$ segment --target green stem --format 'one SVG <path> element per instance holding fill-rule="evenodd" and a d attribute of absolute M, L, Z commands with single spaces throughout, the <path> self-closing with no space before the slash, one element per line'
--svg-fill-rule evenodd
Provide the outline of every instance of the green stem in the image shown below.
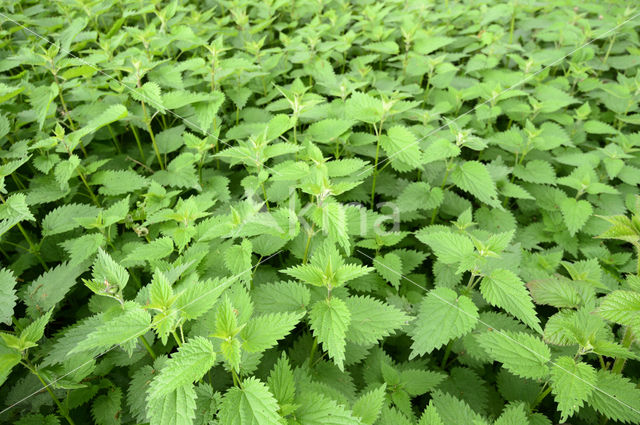
<path fill-rule="evenodd" d="M 64 408 L 60 402 L 51 389 L 49 383 L 48 385 L 45 381 L 37 371 L 35 367 L 34 367 L 29 363 L 23 363 L 39 380 L 50 395 L 53 400 L 57 406 L 61 415 L 65 418 L 70 425 L 75 425 L 74 421 L 70 417 L 67 410 Z"/>
<path fill-rule="evenodd" d="M 241 387 L 241 383 L 240 379 L 237 374 L 235 370 L 233 368 L 231 369 L 234 385 L 236 387 L 242 388 Z"/>
<path fill-rule="evenodd" d="M 317 351 L 318 341 L 316 337 L 314 337 L 312 345 L 310 352 L 309 359 L 309 365 L 310 367 L 313 365 L 313 361 L 316 351 Z"/>
<path fill-rule="evenodd" d="M 626 348 L 630 347 L 633 341 L 633 333 L 629 325 L 625 330 L 625 331 L 621 345 Z M 611 368 L 612 373 L 620 374 L 625 366 L 626 359 L 622 357 L 617 357 L 614 362 L 612 369 Z"/>
<path fill-rule="evenodd" d="M 116 137 L 110 124 L 108 124 L 107 127 L 111 136 L 112 140 L 117 152 L 120 154 L 121 152 L 121 150 Z"/>
<path fill-rule="evenodd" d="M 153 131 L 151 127 L 150 121 L 146 107 L 145 102 L 141 101 L 145 123 L 152 142 L 153 147 L 158 161 L 160 166 L 161 170 L 165 169 L 156 141 Z"/>
<path fill-rule="evenodd" d="M 616 39 L 616 34 L 614 33 L 610 40 L 610 42 L 604 58 L 603 59 L 603 64 L 606 64 L 607 61 L 609 56 L 612 49 L 612 47 Z"/>
<path fill-rule="evenodd" d="M 443 190 L 445 186 L 448 179 L 449 174 L 451 170 L 452 161 L 450 159 L 446 164 L 446 171 L 441 184 L 440 188 Z M 434 208 L 432 215 L 430 224 L 434 224 L 437 214 L 439 210 L 438 208 Z"/>
<path fill-rule="evenodd" d="M 177 334 L 175 330 L 174 330 L 171 332 L 179 348 L 180 347 L 182 346 L 182 342 Z"/>
<path fill-rule="evenodd" d="M 374 208 L 375 186 L 376 186 L 377 170 L 379 160 L 380 140 L 380 133 L 382 125 L 382 120 L 380 128 L 379 130 L 374 123 L 374 129 L 376 133 L 377 140 L 376 147 L 375 161 L 374 165 L 372 185 L 371 194 L 371 203 L 370 208 L 372 209 Z"/>
<path fill-rule="evenodd" d="M 90 187 L 87 180 L 86 181 L 86 177 L 82 171 L 78 170 L 78 173 L 81 179 L 91 198 L 96 205 L 96 206 L 101 207 L 99 200 L 97 198 Z"/>
<path fill-rule="evenodd" d="M 50 270 L 40 255 L 38 250 L 36 246 L 32 241 L 28 234 L 23 227 L 20 222 L 16 223 L 16 224 L 30 248 L 30 252 L 37 258 L 45 270 L 47 271 Z M 0 194 L 0 201 L 4 204 L 6 199 Z"/>
<path fill-rule="evenodd" d="M 549 384 L 545 384 L 546 388 L 545 390 L 543 386 L 543 388 L 542 392 L 541 392 L 532 405 L 531 408 L 532 411 L 542 402 L 547 395 L 551 392 L 552 388 L 551 386 L 546 386 Z"/>
<path fill-rule="evenodd" d="M 132 124 L 130 124 L 130 128 L 131 128 L 133 133 L 139 150 L 141 161 L 145 162 L 145 158 L 140 139 L 136 129 L 135 128 Z"/>
<path fill-rule="evenodd" d="M 303 257 L 303 264 L 306 264 L 308 259 L 308 255 L 310 246 L 311 239 L 313 235 L 315 224 L 316 223 L 312 224 L 312 227 L 310 232 L 308 232 L 308 236 Z"/>
<path fill-rule="evenodd" d="M 451 352 L 453 343 L 453 340 L 452 340 L 447 344 L 443 358 L 441 362 L 441 369 L 444 369 L 447 362 L 449 356 Z"/>
<path fill-rule="evenodd" d="M 145 335 L 141 335 L 139 338 L 146 349 L 150 355 L 153 360 L 155 361 L 157 357 L 153 349 L 144 336 Z"/>

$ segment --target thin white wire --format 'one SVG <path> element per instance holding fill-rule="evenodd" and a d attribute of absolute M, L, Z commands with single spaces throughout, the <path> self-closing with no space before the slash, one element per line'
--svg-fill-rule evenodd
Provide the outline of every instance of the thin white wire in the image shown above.
<path fill-rule="evenodd" d="M 68 372 L 52 381 L 38 390 L 28 395 L 4 409 L 0 412 L 0 416 L 14 407 L 51 386 L 60 380 L 71 374 L 111 351 L 117 347 L 139 336 L 135 336 L 133 337 L 129 337 L 118 344 L 113 346 L 107 350 L 95 356 Z M 150 325 L 146 328 L 143 334 L 151 330 L 154 326 L 181 311 L 193 303 L 212 293 L 217 289 L 224 286 L 234 280 L 261 264 L 262 264 L 275 256 L 281 252 L 280 250 L 260 261 L 255 265 L 236 275 L 228 279 L 224 282 L 220 284 L 186 304 L 181 308 L 173 311 L 168 315 L 161 319 L 157 322 Z"/>
<path fill-rule="evenodd" d="M 452 303 L 443 298 L 433 291 L 429 292 L 428 289 L 374 258 L 368 255 L 361 250 L 357 250 L 360 254 L 377 263 L 393 273 L 404 279 L 438 299 L 444 303 L 466 315 L 487 327 L 493 329 L 493 331 L 503 336 L 515 344 L 520 346 L 531 353 L 543 360 L 545 364 L 549 363 L 558 368 L 589 386 L 623 405 L 639 415 L 640 415 L 640 411 L 594 385 L 561 366 L 550 359 L 546 361 L 544 356 L 531 349 L 512 337 L 479 318 L 469 313 Z"/>
<path fill-rule="evenodd" d="M 70 51 L 59 46 L 59 50 L 76 59 L 85 65 L 90 67 L 99 73 L 105 76 L 109 79 L 117 82 L 126 88 L 158 109 L 164 109 L 161 104 L 148 97 L 139 91 L 120 81 L 106 73 L 102 70 L 94 65 L 75 55 Z M 195 128 L 211 137 L 215 140 L 229 147 L 233 147 L 234 146 L 222 140 L 208 131 L 202 128 L 188 119 L 181 116 L 169 109 L 166 109 L 167 112 Z M 55 44 L 39 34 L 4 14 L 0 12 L 0 16 L 18 26 L 51 45 L 55 45 Z M 281 175 L 279 172 L 266 165 L 262 162 L 241 151 L 237 151 L 244 155 L 259 167 L 264 167 L 277 175 Z"/>
<path fill-rule="evenodd" d="M 447 123 L 433 130 L 414 142 L 412 142 L 383 160 L 378 162 L 377 167 L 390 160 L 405 150 L 420 143 L 421 141 L 447 127 L 461 118 L 473 112 L 480 107 L 493 101 L 500 96 L 523 84 L 542 72 L 562 61 L 571 55 L 585 47 L 602 38 L 629 22 L 640 16 L 640 12 L 630 18 L 612 28 L 595 38 L 570 52 L 564 56 L 558 59 L 541 69 L 531 74 L 522 80 L 493 96 L 487 100 L 475 106 L 475 107 L 451 120 L 447 120 Z M 358 177 L 375 167 L 374 165 L 367 168 L 358 174 Z"/>

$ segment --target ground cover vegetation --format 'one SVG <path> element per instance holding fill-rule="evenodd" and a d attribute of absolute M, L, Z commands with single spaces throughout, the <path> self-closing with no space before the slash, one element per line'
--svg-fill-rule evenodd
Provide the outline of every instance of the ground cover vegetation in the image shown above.
<path fill-rule="evenodd" d="M 421 425 L 523 425 L 640 423 L 640 69 L 639 10 L 630 2 L 559 1 L 280 0 L 210 1 L 20 0 L 1 4 L 0 26 L 0 422 L 20 424 Z"/>

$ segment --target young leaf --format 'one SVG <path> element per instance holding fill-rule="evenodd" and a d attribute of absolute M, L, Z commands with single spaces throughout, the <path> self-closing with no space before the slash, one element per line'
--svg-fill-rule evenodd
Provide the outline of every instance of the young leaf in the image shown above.
<path fill-rule="evenodd" d="M 278 413 L 278 405 L 276 400 L 269 390 L 266 385 L 256 378 L 248 378 L 243 381 L 240 388 L 234 387 L 228 390 L 224 397 L 220 411 L 219 416 L 221 422 L 230 425 L 270 425 L 279 424 L 283 421 Z"/>
<path fill-rule="evenodd" d="M 558 404 L 558 408 L 562 414 L 562 421 L 565 421 L 581 408 L 584 402 L 591 394 L 596 383 L 596 370 L 591 366 L 583 362 L 576 362 L 571 358 L 567 356 L 563 356 L 556 359 L 551 369 L 551 373 L 552 391 Z"/>
<path fill-rule="evenodd" d="M 549 370 L 547 364 L 550 360 L 551 354 L 548 346 L 538 338 L 529 334 L 506 331 L 490 331 L 477 335 L 476 338 L 481 347 L 490 354 L 492 358 L 502 363 L 506 369 L 519 376 L 526 378 L 543 378 L 549 375 Z"/>
<path fill-rule="evenodd" d="M 148 400 L 151 401 L 158 399 L 171 393 L 198 380 L 214 365 L 216 357 L 213 347 L 210 341 L 202 337 L 194 337 L 180 347 L 177 353 L 173 354 L 150 384 L 148 391 Z"/>
<path fill-rule="evenodd" d="M 325 300 L 316 302 L 312 307 L 310 314 L 310 325 L 315 336 L 338 366 L 342 371 L 345 357 L 346 333 L 351 321 L 351 314 L 345 302 L 338 298 L 334 297 Z"/>
<path fill-rule="evenodd" d="M 467 296 L 458 296 L 455 291 L 448 288 L 440 287 L 429 292 L 423 299 L 419 307 L 418 315 L 414 323 L 414 327 L 410 333 L 413 341 L 411 348 L 411 357 L 430 353 L 435 349 L 439 348 L 455 338 L 459 338 L 472 330 L 476 325 L 478 318 L 478 310 L 474 303 Z"/>
<path fill-rule="evenodd" d="M 480 289 L 483 296 L 490 304 L 502 308 L 521 320 L 539 333 L 543 332 L 533 304 L 525 285 L 518 276 L 509 270 L 505 269 L 494 269 L 490 275 L 484 277 L 480 284 Z"/>

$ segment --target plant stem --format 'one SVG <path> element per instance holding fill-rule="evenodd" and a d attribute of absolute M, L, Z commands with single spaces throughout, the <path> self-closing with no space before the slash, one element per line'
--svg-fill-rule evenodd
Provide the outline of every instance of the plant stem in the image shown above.
<path fill-rule="evenodd" d="M 179 348 L 180 347 L 182 346 L 182 342 L 177 334 L 175 330 L 174 331 L 173 329 L 172 334 Z"/>
<path fill-rule="evenodd" d="M 30 252 L 37 258 L 46 271 L 50 270 L 40 255 L 38 250 L 36 246 L 31 239 L 19 221 L 16 224 L 30 248 Z M 3 196 L 0 193 L 0 200 L 3 204 L 6 202 Z"/>
<path fill-rule="evenodd" d="M 447 362 L 448 358 L 450 354 L 451 353 L 453 340 L 452 340 L 447 344 L 443 358 L 441 362 L 441 369 L 444 369 Z"/>
<path fill-rule="evenodd" d="M 235 370 L 233 368 L 231 369 L 234 385 L 234 386 L 242 388 L 241 387 L 240 379 L 238 376 Z"/>
<path fill-rule="evenodd" d="M 532 405 L 531 408 L 532 411 L 538 406 L 551 391 L 552 387 L 547 384 L 545 384 L 545 386 L 541 392 Z"/>
<path fill-rule="evenodd" d="M 610 42 L 604 58 L 603 59 L 603 64 L 606 64 L 607 61 L 611 51 L 612 47 L 615 42 L 616 38 L 616 34 L 614 33 L 612 37 L 610 38 Z"/>
<path fill-rule="evenodd" d="M 86 177 L 82 171 L 78 170 L 78 173 L 81 179 L 91 198 L 96 205 L 96 206 L 101 207 L 99 200 L 97 198 L 90 187 L 87 180 L 86 181 Z"/>
<path fill-rule="evenodd" d="M 317 350 L 318 342 L 317 338 L 315 337 L 314 337 L 312 345 L 310 352 L 309 359 L 309 364 L 310 368 L 312 366 L 314 357 Z"/>
<path fill-rule="evenodd" d="M 130 128 L 131 128 L 133 133 L 139 150 L 141 161 L 145 162 L 145 158 L 140 139 L 136 129 L 135 128 L 132 124 L 130 124 Z"/>
<path fill-rule="evenodd" d="M 377 170 L 379 160 L 380 138 L 380 132 L 382 128 L 382 120 L 380 123 L 380 130 L 374 123 L 374 129 L 376 133 L 377 140 L 376 147 L 375 161 L 374 165 L 372 185 L 371 194 L 371 203 L 370 208 L 372 209 L 374 208 L 375 186 L 376 186 Z"/>
<path fill-rule="evenodd" d="M 146 349 L 150 355 L 153 360 L 155 361 L 157 357 L 153 349 L 144 336 L 145 335 L 141 335 L 139 338 Z"/>
<path fill-rule="evenodd" d="M 633 333 L 630 326 L 627 326 L 624 333 L 623 338 L 621 345 L 626 348 L 630 347 L 632 343 L 634 338 Z M 612 369 L 611 368 L 612 373 L 620 374 L 625 366 L 626 359 L 622 357 L 617 357 L 614 362 Z"/>
<path fill-rule="evenodd" d="M 70 417 L 67 410 L 62 405 L 51 389 L 49 383 L 48 385 L 45 381 L 37 371 L 36 368 L 27 361 L 27 363 L 23 363 L 39 380 L 50 395 L 53 400 L 57 406 L 61 415 L 65 418 L 70 425 L 75 425 L 74 421 Z"/>
<path fill-rule="evenodd" d="M 145 123 L 149 134 L 151 138 L 153 147 L 158 161 L 160 166 L 161 170 L 165 169 L 156 141 L 153 131 L 151 127 L 150 121 L 146 107 L 145 102 L 141 101 Z"/>
<path fill-rule="evenodd" d="M 308 255 L 310 246 L 311 239 L 313 235 L 315 224 L 315 222 L 312 226 L 311 230 L 308 234 L 308 236 L 303 257 L 303 264 L 306 264 L 308 259 Z"/>

